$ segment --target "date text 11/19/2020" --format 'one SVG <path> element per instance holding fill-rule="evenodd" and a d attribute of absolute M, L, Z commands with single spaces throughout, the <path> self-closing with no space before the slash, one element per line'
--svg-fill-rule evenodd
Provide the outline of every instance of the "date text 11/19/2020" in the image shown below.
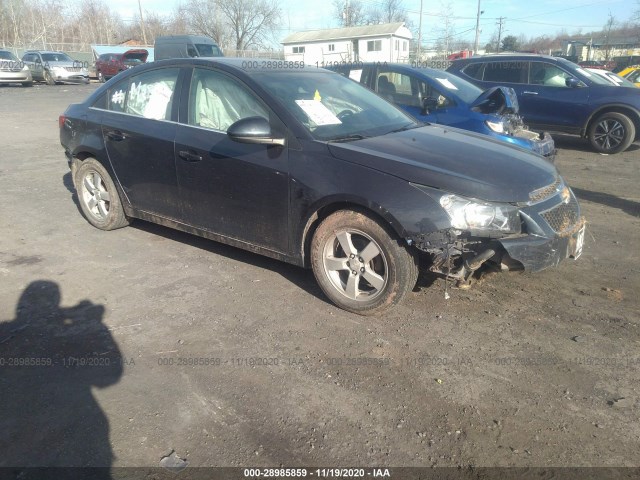
<path fill-rule="evenodd" d="M 391 474 L 390 469 L 386 468 L 316 468 L 312 469 L 302 468 L 244 468 L 243 472 L 244 478 L 281 478 L 285 477 L 302 478 L 310 477 L 329 478 L 364 478 L 368 477 L 381 478 L 391 478 Z"/>

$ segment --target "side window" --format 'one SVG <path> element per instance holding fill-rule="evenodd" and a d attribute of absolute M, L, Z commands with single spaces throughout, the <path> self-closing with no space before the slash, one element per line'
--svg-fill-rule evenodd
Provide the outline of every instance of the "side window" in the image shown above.
<path fill-rule="evenodd" d="M 173 104 L 174 92 L 179 72 L 178 68 L 152 70 L 133 77 L 129 86 L 127 95 L 125 112 L 151 119 L 160 120 L 169 120 L 171 117 L 171 109 Z"/>
<path fill-rule="evenodd" d="M 630 82 L 636 83 L 640 82 L 640 69 L 639 69 L 637 70 L 636 70 L 627 75 L 627 80 L 632 81 Z"/>
<path fill-rule="evenodd" d="M 222 73 L 206 69 L 194 68 L 190 89 L 188 124 L 216 130 L 225 131 L 234 123 L 241 119 L 254 116 L 261 116 L 269 120 L 269 113 L 260 101 L 244 85 Z"/>
<path fill-rule="evenodd" d="M 490 62 L 485 65 L 483 80 L 493 82 L 516 83 L 526 83 L 527 79 L 528 61 L 503 61 L 501 62 Z"/>
<path fill-rule="evenodd" d="M 103 93 L 92 105 L 93 108 L 104 109 L 108 108 L 107 107 L 107 95 Z"/>
<path fill-rule="evenodd" d="M 544 62 L 531 62 L 530 80 L 528 81 L 532 84 L 555 87 L 562 87 L 567 88 L 566 81 L 567 78 L 571 78 L 572 75 L 558 67 L 552 64 Z"/>
<path fill-rule="evenodd" d="M 463 73 L 470 77 L 478 80 L 482 80 L 482 72 L 484 63 L 479 62 L 475 63 L 471 63 L 461 69 Z"/>
<path fill-rule="evenodd" d="M 455 103 L 452 99 L 447 96 L 443 94 L 443 90 L 434 87 L 424 82 L 421 81 L 417 84 L 419 85 L 420 97 L 421 99 L 432 98 L 436 99 L 437 103 L 437 108 L 443 108 L 448 106 L 455 105 Z"/>
<path fill-rule="evenodd" d="M 118 112 L 124 112 L 126 95 L 128 90 L 129 84 L 129 79 L 119 82 L 116 86 L 112 87 L 108 92 L 107 97 L 107 109 L 111 111 Z"/>
<path fill-rule="evenodd" d="M 187 55 L 190 57 L 195 58 L 199 56 L 195 46 L 191 45 L 187 45 Z"/>
<path fill-rule="evenodd" d="M 416 106 L 420 106 L 420 100 L 418 94 L 416 82 L 408 75 L 397 72 L 389 71 L 383 71 L 378 74 L 376 82 L 376 91 L 382 96 L 391 101 L 405 105 Z"/>

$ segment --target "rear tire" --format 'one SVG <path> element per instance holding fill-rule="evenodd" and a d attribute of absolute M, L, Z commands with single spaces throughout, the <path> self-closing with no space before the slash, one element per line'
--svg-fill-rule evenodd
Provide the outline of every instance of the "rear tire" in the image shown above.
<path fill-rule="evenodd" d="M 106 169 L 96 159 L 90 158 L 81 162 L 74 175 L 74 182 L 81 209 L 85 217 L 94 227 L 104 230 L 112 230 L 124 227 L 130 223 L 124 212 L 118 192 L 114 183 Z"/>
<path fill-rule="evenodd" d="M 597 152 L 607 154 L 613 154 L 621 152 L 627 149 L 635 139 L 635 128 L 634 124 L 630 118 L 623 114 L 615 112 L 608 112 L 600 116 L 589 126 L 588 133 L 588 137 L 592 146 Z"/>
<path fill-rule="evenodd" d="M 389 229 L 363 213 L 350 210 L 341 210 L 334 213 L 321 222 L 314 234 L 310 249 L 312 267 L 318 284 L 329 299 L 336 305 L 345 310 L 362 315 L 372 315 L 377 314 L 400 302 L 407 292 L 415 286 L 418 275 L 418 264 L 417 257 L 405 247 Z"/>

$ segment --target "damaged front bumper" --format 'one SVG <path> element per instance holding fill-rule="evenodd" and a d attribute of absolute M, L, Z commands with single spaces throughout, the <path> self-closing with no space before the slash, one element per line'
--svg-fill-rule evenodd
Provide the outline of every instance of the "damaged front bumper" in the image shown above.
<path fill-rule="evenodd" d="M 543 198 L 532 197 L 532 201 L 520 207 L 521 233 L 497 238 L 488 238 L 475 236 L 453 229 L 414 236 L 409 239 L 409 243 L 421 251 L 431 256 L 430 271 L 465 283 L 486 261 L 496 265 L 502 270 L 523 270 L 533 272 L 556 266 L 567 258 L 578 259 L 583 250 L 586 221 L 581 215 L 580 207 L 572 191 L 559 180 L 558 184 L 547 187 L 547 192 L 542 192 Z"/>

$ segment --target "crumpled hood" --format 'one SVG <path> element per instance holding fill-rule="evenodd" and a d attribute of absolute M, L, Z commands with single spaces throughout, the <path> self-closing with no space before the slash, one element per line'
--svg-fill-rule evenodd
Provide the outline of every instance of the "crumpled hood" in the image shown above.
<path fill-rule="evenodd" d="M 531 191 L 553 184 L 558 175 L 556 168 L 542 157 L 483 135 L 441 125 L 429 125 L 419 128 L 346 143 L 329 143 L 328 147 L 334 157 L 396 176 L 410 182 L 432 187 L 471 198 L 499 202 L 527 202 Z"/>
<path fill-rule="evenodd" d="M 471 104 L 471 108 L 485 113 L 508 114 L 515 114 L 519 112 L 519 105 L 516 92 L 513 88 L 509 87 L 496 86 L 486 90 Z"/>

